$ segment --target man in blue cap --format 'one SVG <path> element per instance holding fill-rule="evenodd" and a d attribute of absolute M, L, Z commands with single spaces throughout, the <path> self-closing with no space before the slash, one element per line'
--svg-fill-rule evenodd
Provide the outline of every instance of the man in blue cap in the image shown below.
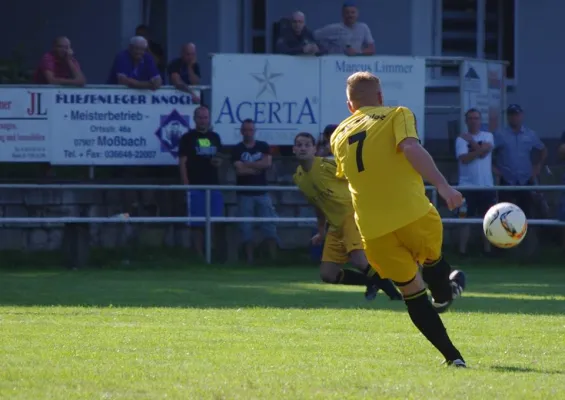
<path fill-rule="evenodd" d="M 519 104 L 511 104 L 507 109 L 507 116 L 508 126 L 495 135 L 495 160 L 493 171 L 500 180 L 500 185 L 507 186 L 520 186 L 536 184 L 539 175 L 547 157 L 547 149 L 536 133 L 523 125 L 523 110 Z M 530 217 L 532 210 L 532 197 L 530 191 L 513 191 L 499 191 L 499 202 L 510 202 L 517 205 Z M 537 153 L 535 158 L 536 162 L 532 162 L 532 153 Z"/>

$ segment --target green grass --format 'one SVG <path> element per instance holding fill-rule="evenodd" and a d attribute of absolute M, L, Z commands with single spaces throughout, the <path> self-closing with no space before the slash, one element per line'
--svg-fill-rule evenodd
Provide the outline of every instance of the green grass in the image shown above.
<path fill-rule="evenodd" d="M 374 302 L 366 303 L 359 288 L 318 284 L 316 266 L 295 267 L 190 266 L 149 270 L 136 267 L 77 271 L 12 269 L 0 271 L 0 399 L 430 399 L 565 399 L 565 267 L 487 267 L 465 266 L 469 276 L 468 292 L 443 319 L 454 341 L 463 352 L 471 368 L 464 370 L 440 367 L 441 357 L 410 323 L 402 302 L 391 303 L 381 293 Z"/>

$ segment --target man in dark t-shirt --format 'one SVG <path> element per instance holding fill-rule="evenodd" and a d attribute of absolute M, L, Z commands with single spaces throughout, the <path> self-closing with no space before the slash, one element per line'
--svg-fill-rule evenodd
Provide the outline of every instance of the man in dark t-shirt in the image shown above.
<path fill-rule="evenodd" d="M 200 103 L 201 100 L 197 94 L 189 87 L 200 84 L 201 73 L 199 63 L 197 62 L 196 47 L 192 42 L 182 45 L 180 57 L 172 61 L 167 68 L 167 73 L 169 78 L 169 82 L 177 89 L 191 94 L 193 103 Z"/>
<path fill-rule="evenodd" d="M 266 142 L 255 140 L 255 126 L 253 120 L 246 119 L 241 126 L 242 141 L 232 149 L 232 159 L 236 172 L 237 186 L 267 186 L 266 170 L 271 167 L 272 159 L 269 146 Z M 270 195 L 265 191 L 238 191 L 237 195 L 238 199 L 238 214 L 242 217 L 276 218 L 276 213 Z M 276 253 L 278 241 L 275 222 L 264 222 L 261 226 L 264 237 L 268 244 L 269 254 L 272 260 L 276 257 Z M 248 262 L 253 262 L 254 255 L 253 234 L 253 224 L 244 221 L 240 226 Z"/>
<path fill-rule="evenodd" d="M 222 147 L 221 140 L 218 134 L 210 130 L 210 119 L 209 110 L 202 106 L 196 109 L 194 113 L 195 129 L 189 131 L 181 137 L 179 145 L 179 166 L 182 185 L 219 185 L 218 168 L 221 164 L 220 152 Z M 188 190 L 187 195 L 187 205 L 188 215 L 192 217 L 205 217 L 205 190 Z M 189 226 L 193 227 L 193 244 L 199 256 L 204 257 L 204 247 L 203 222 L 190 222 Z M 211 190 L 211 216 L 224 216 L 224 203 L 222 193 L 216 190 Z"/>

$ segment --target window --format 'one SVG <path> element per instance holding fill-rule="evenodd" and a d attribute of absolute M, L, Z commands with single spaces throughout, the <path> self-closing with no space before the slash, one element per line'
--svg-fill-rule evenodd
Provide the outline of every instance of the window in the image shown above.
<path fill-rule="evenodd" d="M 252 0 L 252 53 L 267 53 L 266 42 L 266 0 Z"/>
<path fill-rule="evenodd" d="M 510 62 L 507 72 L 507 77 L 512 80 L 515 76 L 515 30 L 516 0 L 438 0 L 439 4 L 437 16 L 438 27 L 436 37 L 436 49 L 440 55 L 448 57 L 465 57 L 482 59 L 503 60 Z M 441 77 L 453 77 L 458 76 L 458 67 L 441 67 Z"/>

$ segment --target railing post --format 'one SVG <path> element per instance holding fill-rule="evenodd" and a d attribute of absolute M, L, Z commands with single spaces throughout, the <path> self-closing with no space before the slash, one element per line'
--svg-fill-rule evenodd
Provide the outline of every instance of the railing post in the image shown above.
<path fill-rule="evenodd" d="M 212 230 L 211 221 L 211 190 L 206 188 L 205 193 L 205 219 L 206 217 L 205 224 L 205 256 L 207 264 L 211 264 L 212 242 L 212 237 L 211 228 Z"/>
<path fill-rule="evenodd" d="M 437 208 L 438 198 L 438 194 L 436 189 L 435 187 L 431 189 L 431 201 L 435 208 Z"/>

